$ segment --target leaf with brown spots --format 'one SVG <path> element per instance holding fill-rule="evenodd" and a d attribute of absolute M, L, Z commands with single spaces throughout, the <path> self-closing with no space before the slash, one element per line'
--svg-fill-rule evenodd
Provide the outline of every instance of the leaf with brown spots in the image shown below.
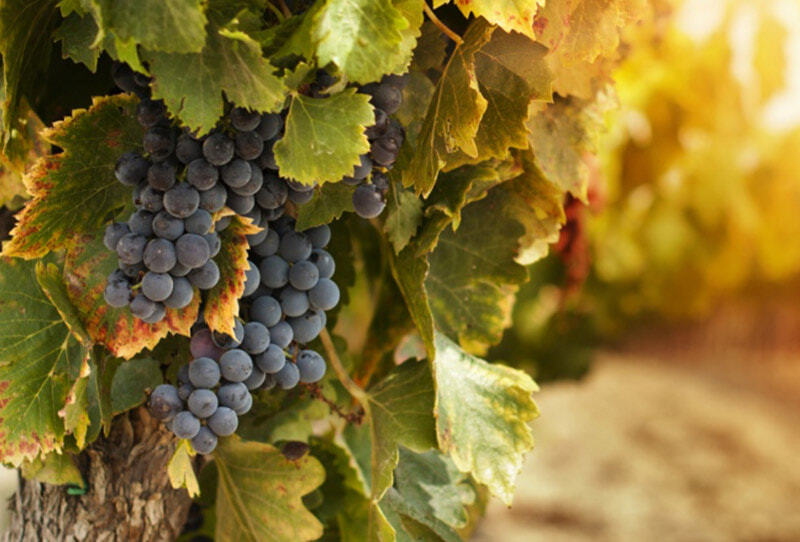
<path fill-rule="evenodd" d="M 56 123 L 42 134 L 44 140 L 63 149 L 60 153 L 42 157 L 25 176 L 24 183 L 32 198 L 17 216 L 18 222 L 11 233 L 12 237 L 3 247 L 3 255 L 29 259 L 41 257 L 50 251 L 69 247 L 82 234 L 89 234 L 101 230 L 109 215 L 131 206 L 131 189 L 118 182 L 114 175 L 115 162 L 124 152 L 139 149 L 143 132 L 134 115 L 137 100 L 129 96 L 119 95 L 114 97 L 96 98 L 89 109 L 74 111 L 71 117 Z"/>
<path fill-rule="evenodd" d="M 248 267 L 248 252 L 249 244 L 246 236 L 260 232 L 261 228 L 253 224 L 251 219 L 239 216 L 235 216 L 229 226 L 220 233 L 221 249 L 218 255 L 214 259 L 220 269 L 220 279 L 216 286 L 208 291 L 204 312 L 204 320 L 211 330 L 233 335 L 235 318 L 239 313 L 239 299 L 244 292 L 245 278 L 245 272 Z"/>
<path fill-rule="evenodd" d="M 190 305 L 180 310 L 168 309 L 163 320 L 155 324 L 148 324 L 134 317 L 127 307 L 116 309 L 106 304 L 103 295 L 108 275 L 117 268 L 117 257 L 102 244 L 102 235 L 81 236 L 67 253 L 64 272 L 68 295 L 79 315 L 87 332 L 94 342 L 105 345 L 115 356 L 129 359 L 145 348 L 153 348 L 162 339 L 171 333 L 189 336 L 191 327 L 195 323 L 199 310 L 200 296 L 196 293 Z"/>

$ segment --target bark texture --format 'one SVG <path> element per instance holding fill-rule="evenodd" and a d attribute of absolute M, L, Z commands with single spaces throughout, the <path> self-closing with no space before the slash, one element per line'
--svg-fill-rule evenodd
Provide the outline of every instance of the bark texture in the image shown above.
<path fill-rule="evenodd" d="M 96 542 L 123 541 L 174 541 L 183 528 L 191 501 L 184 489 L 176 490 L 171 487 L 165 468 L 175 448 L 175 438 L 144 409 L 144 407 L 116 419 L 107 438 L 101 437 L 79 456 L 79 466 L 88 485 L 88 492 L 82 496 L 68 495 L 66 488 L 21 479 L 19 490 L 11 503 L 13 514 L 10 528 L 3 536 L 2 541 L 44 542 L 55 541 L 89 541 Z"/>

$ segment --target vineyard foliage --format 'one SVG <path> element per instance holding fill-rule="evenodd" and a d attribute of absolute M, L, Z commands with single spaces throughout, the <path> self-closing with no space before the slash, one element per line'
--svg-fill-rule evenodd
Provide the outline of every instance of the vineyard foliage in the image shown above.
<path fill-rule="evenodd" d="M 144 403 L 146 394 L 190 360 L 187 337 L 199 314 L 213 331 L 232 332 L 245 284 L 248 239 L 259 227 L 239 217 L 223 232 L 219 284 L 183 309 L 168 309 L 164 319 L 151 325 L 103 302 L 105 279 L 118 263 L 102 242 L 105 225 L 132 212 L 130 192 L 113 177 L 121 153 L 142 148 L 143 129 L 135 122 L 136 96 L 114 93 L 109 73 L 112 59 L 151 77 L 150 88 L 176 122 L 201 136 L 209 132 L 232 105 L 264 113 L 286 110 L 285 131 L 273 149 L 282 176 L 300 184 L 318 184 L 310 203 L 292 208 L 301 229 L 331 222 L 342 304 L 328 316 L 328 330 L 318 347 L 334 366 L 318 387 L 257 393 L 252 411 L 241 419 L 238 436 L 225 437 L 198 481 L 190 448 L 179 442 L 167 472 L 173 483 L 204 499 L 206 525 L 221 540 L 314 540 L 324 535 L 355 540 L 457 540 L 466 536 L 490 493 L 510 504 L 515 477 L 533 441 L 528 423 L 539 414 L 531 396 L 537 385 L 525 372 L 481 359 L 508 327 L 517 290 L 529 279 L 526 266 L 546 255 L 564 222 L 566 198 L 586 201 L 598 140 L 613 100 L 612 68 L 619 62 L 625 31 L 654 9 L 644 0 L 551 0 L 434 2 L 435 13 L 421 0 L 318 0 L 309 3 L 259 0 L 168 0 L 140 2 L 97 0 L 9 0 L 0 5 L 0 54 L 2 58 L 2 204 L 21 208 L 0 262 L 0 460 L 52 484 L 80 479 L 73 457 L 109 429 L 114 417 Z M 364 130 L 376 121 L 370 98 L 351 85 L 375 82 L 389 74 L 407 74 L 402 106 L 395 116 L 407 128 L 382 217 L 368 221 L 353 216 L 352 188 L 340 182 L 370 147 Z M 310 91 L 319 68 L 340 81 L 325 95 Z M 299 457 L 279 451 L 297 440 L 308 446 Z"/>

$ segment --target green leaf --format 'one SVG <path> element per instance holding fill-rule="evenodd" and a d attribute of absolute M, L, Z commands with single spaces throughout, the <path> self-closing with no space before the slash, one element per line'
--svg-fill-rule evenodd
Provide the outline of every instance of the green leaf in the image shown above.
<path fill-rule="evenodd" d="M 422 201 L 415 195 L 413 191 L 404 189 L 396 183 L 392 183 L 387 204 L 386 218 L 384 228 L 388 239 L 392 244 L 395 252 L 400 252 L 408 243 L 422 221 Z"/>
<path fill-rule="evenodd" d="M 416 326 L 425 347 L 429 359 L 433 358 L 435 354 L 434 343 L 434 322 L 430 307 L 428 296 L 424 286 L 424 281 L 429 269 L 428 258 L 424 255 L 418 255 L 416 243 L 412 243 L 397 254 L 389 250 L 389 260 L 393 277 L 404 299 L 410 315 Z"/>
<path fill-rule="evenodd" d="M 248 267 L 248 253 L 249 245 L 247 236 L 261 231 L 261 228 L 253 224 L 251 219 L 243 217 L 237 215 L 233 217 L 231 224 L 220 233 L 221 249 L 219 253 L 214 259 L 220 270 L 220 278 L 218 283 L 205 295 L 204 320 L 212 331 L 218 331 L 233 336 L 235 319 L 239 314 L 239 301 L 244 291 L 246 277 L 245 273 Z"/>
<path fill-rule="evenodd" d="M 76 13 L 71 13 L 61 24 L 54 34 L 54 39 L 61 42 L 63 58 L 69 58 L 78 63 L 82 63 L 91 71 L 95 73 L 100 50 L 92 47 L 97 37 L 99 29 L 93 17 L 89 15 L 80 16 Z"/>
<path fill-rule="evenodd" d="M 159 361 L 146 357 L 133 359 L 121 363 L 114 374 L 111 386 L 111 402 L 112 414 L 116 415 L 139 406 L 146 401 L 148 392 L 152 390 L 163 382 Z"/>
<path fill-rule="evenodd" d="M 182 439 L 177 445 L 174 453 L 167 466 L 167 474 L 174 489 L 185 488 L 190 497 L 195 497 L 200 495 L 200 487 L 194 469 L 192 459 L 195 454 L 188 439 Z"/>
<path fill-rule="evenodd" d="M 445 164 L 447 155 L 460 150 L 469 156 L 476 156 L 478 151 L 475 140 L 480 121 L 487 107 L 487 102 L 479 90 L 474 65 L 475 53 L 490 39 L 494 28 L 479 19 L 471 25 L 464 37 L 464 42 L 456 47 L 451 55 L 437 84 L 419 134 L 413 145 L 408 139 L 402 149 L 393 173 L 406 186 L 414 186 L 417 191 L 427 196 L 433 188 L 439 171 Z"/>
<path fill-rule="evenodd" d="M 483 17 L 491 23 L 500 27 L 508 32 L 515 31 L 534 39 L 536 35 L 534 31 L 534 18 L 539 7 L 545 5 L 545 0 L 473 0 L 468 2 L 462 1 L 455 2 L 466 18 L 472 14 L 476 17 Z M 433 0 L 434 7 L 438 7 L 448 2 L 448 0 Z"/>
<path fill-rule="evenodd" d="M 465 352 L 443 334 L 436 333 L 436 357 L 433 365 L 436 384 L 436 417 L 439 448 L 450 456 L 458 469 L 472 474 L 478 482 L 487 485 L 493 493 L 509 505 L 513 495 L 514 480 L 521 467 L 524 454 L 533 447 L 533 440 L 528 423 L 538 416 L 538 410 L 530 395 L 538 389 L 533 380 L 524 372 L 498 364 L 490 364 Z"/>
<path fill-rule="evenodd" d="M 65 407 L 69 393 L 76 381 L 86 373 L 90 350 L 79 342 L 64 323 L 60 315 L 37 283 L 35 263 L 16 260 L 0 259 L 0 406 L 0 460 L 17 465 L 24 459 L 32 459 L 39 454 L 61 449 L 66 430 L 63 419 L 59 418 L 59 411 Z"/>
<path fill-rule="evenodd" d="M 38 258 L 53 250 L 60 250 L 71 246 L 79 235 L 101 231 L 109 215 L 131 207 L 131 190 L 117 181 L 114 175 L 115 162 L 125 151 L 139 149 L 141 144 L 142 130 L 135 119 L 136 100 L 128 96 L 120 95 L 94 100 L 92 108 L 74 111 L 72 116 L 53 125 L 44 135 L 45 140 L 63 149 L 61 153 L 44 157 L 34 165 L 24 181 L 33 197 L 17 217 L 18 221 L 11 233 L 12 239 L 3 245 L 3 255 L 27 258 Z"/>
<path fill-rule="evenodd" d="M 386 73 L 391 72 L 398 65 L 397 51 L 403 37 L 400 32 L 410 24 L 389 0 L 326 0 L 324 7 L 315 15 L 313 37 L 317 44 L 316 54 L 321 66 L 331 62 L 335 63 L 349 80 L 362 83 L 378 80 Z"/>
<path fill-rule="evenodd" d="M 64 267 L 64 274 L 68 295 L 79 315 L 85 329 L 94 342 L 105 346 L 114 356 L 130 359 L 145 348 L 154 348 L 159 341 L 171 333 L 189 336 L 191 327 L 196 322 L 201 296 L 195 295 L 190 305 L 181 310 L 167 309 L 165 319 L 155 324 L 148 324 L 134 317 L 128 307 L 114 309 L 106 303 L 103 295 L 108 275 L 117 268 L 117 256 L 102 244 L 102 231 L 93 236 L 80 236 L 76 238 L 67 252 Z"/>
<path fill-rule="evenodd" d="M 368 491 L 364 486 L 349 450 L 335 441 L 313 438 L 311 442 L 311 453 L 323 464 L 326 474 L 325 481 L 319 489 L 323 497 L 321 505 L 314 509 L 314 513 L 326 526 L 326 531 L 338 523 L 347 522 L 351 524 L 341 536 L 355 536 L 354 530 L 365 532 L 367 520 L 366 507 L 369 503 Z"/>
<path fill-rule="evenodd" d="M 266 444 L 243 441 L 235 437 L 222 438 L 214 454 L 219 475 L 216 508 L 217 526 L 215 539 L 221 542 L 246 540 L 255 542 L 268 541 L 302 542 L 316 539 L 322 535 L 322 524 L 303 506 L 302 497 L 320 486 L 324 481 L 325 473 L 319 462 L 309 455 L 295 461 L 287 460 L 277 448 Z"/>
<path fill-rule="evenodd" d="M 60 485 L 71 484 L 81 486 L 83 485 L 83 479 L 81 474 L 76 465 L 74 456 L 67 453 L 50 452 L 41 457 L 37 457 L 29 461 L 24 461 L 20 467 L 22 475 L 27 479 L 54 485 Z"/>
<path fill-rule="evenodd" d="M 104 30 L 110 30 L 122 41 L 136 43 L 148 49 L 167 52 L 186 53 L 199 52 L 204 45 L 206 17 L 203 12 L 201 0 L 91 0 L 98 9 Z"/>
<path fill-rule="evenodd" d="M 19 158 L 18 153 L 13 151 L 21 146 L 15 142 L 16 136 L 27 133 L 24 126 L 24 97 L 28 97 L 28 102 L 33 102 L 32 98 L 38 92 L 40 83 L 46 76 L 50 61 L 50 54 L 52 46 L 52 32 L 60 17 L 54 0 L 5 0 L 0 5 L 0 54 L 2 61 L 4 98 L 2 106 L 2 141 L 3 153 L 13 159 Z"/>
<path fill-rule="evenodd" d="M 149 51 L 145 55 L 150 64 L 150 73 L 156 78 L 152 85 L 154 98 L 163 98 L 170 112 L 192 129 L 203 135 L 213 128 L 223 113 L 223 94 L 236 105 L 257 111 L 277 111 L 283 106 L 286 90 L 282 82 L 274 73 L 275 69 L 262 54 L 259 44 L 243 32 L 234 32 L 210 27 L 204 48 L 200 52 L 184 54 Z"/>
<path fill-rule="evenodd" d="M 283 177 L 293 179 L 305 184 L 332 182 L 352 174 L 354 167 L 360 163 L 360 155 L 369 151 L 369 142 L 364 132 L 365 128 L 374 122 L 374 114 L 367 95 L 357 94 L 355 89 L 348 89 L 331 97 L 319 98 L 297 95 L 293 97 L 286 121 L 284 137 L 274 145 L 275 158 Z"/>
<path fill-rule="evenodd" d="M 423 10 L 424 0 L 393 0 L 394 6 L 402 15 L 408 23 L 404 28 L 400 30 L 401 40 L 395 52 L 395 65 L 386 73 L 391 73 L 402 74 L 407 72 L 413 59 L 417 41 L 421 34 L 421 28 L 425 19 Z"/>
<path fill-rule="evenodd" d="M 393 477 L 392 473 L 398 461 L 398 444 L 402 445 L 416 451 L 424 451 L 434 446 L 433 389 L 429 365 L 424 362 L 413 362 L 409 361 L 397 367 L 385 379 L 369 390 L 366 408 L 370 421 L 371 449 L 371 491 L 373 499 L 379 499 L 391 485 Z"/>
<path fill-rule="evenodd" d="M 311 200 L 298 208 L 296 228 L 299 231 L 329 223 L 341 217 L 343 213 L 353 211 L 352 197 L 355 187 L 343 183 L 327 183 L 316 189 Z"/>
<path fill-rule="evenodd" d="M 411 67 L 412 71 L 421 72 L 425 72 L 430 69 L 439 69 L 444 61 L 446 56 L 446 52 L 447 42 L 441 31 L 435 24 L 430 21 L 425 21 L 421 28 L 421 32 L 415 48 Z"/>

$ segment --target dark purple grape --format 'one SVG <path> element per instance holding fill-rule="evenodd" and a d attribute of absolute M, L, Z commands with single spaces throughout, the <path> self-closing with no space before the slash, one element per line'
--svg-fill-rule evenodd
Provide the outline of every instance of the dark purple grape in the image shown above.
<path fill-rule="evenodd" d="M 231 111 L 230 116 L 231 124 L 236 130 L 243 131 L 248 131 L 255 130 L 259 125 L 261 121 L 260 113 L 249 111 L 245 108 L 237 107 Z"/>
<path fill-rule="evenodd" d="M 131 231 L 126 223 L 112 222 L 106 228 L 103 241 L 106 248 L 112 251 L 116 251 L 116 246 L 119 240 Z"/>
<path fill-rule="evenodd" d="M 115 168 L 115 176 L 117 180 L 123 184 L 130 186 L 136 186 L 145 178 L 150 164 L 147 160 L 137 153 L 133 152 L 126 152 L 117 160 Z"/>
<path fill-rule="evenodd" d="M 168 128 L 160 126 L 155 126 L 147 130 L 143 138 L 143 146 L 145 151 L 150 155 L 153 160 L 158 161 L 165 160 L 174 151 L 174 141 L 172 131 Z"/>
<path fill-rule="evenodd" d="M 186 181 L 199 190 L 208 190 L 215 186 L 219 178 L 219 172 L 217 168 L 202 158 L 196 158 L 187 165 L 186 172 Z"/>
<path fill-rule="evenodd" d="M 165 191 L 171 188 L 176 182 L 176 167 L 168 161 L 154 163 L 150 166 L 147 173 L 147 179 L 149 186 L 156 190 Z"/>
<path fill-rule="evenodd" d="M 149 270 L 161 273 L 166 273 L 172 269 L 176 262 L 176 253 L 175 246 L 170 240 L 157 238 L 149 241 L 144 249 L 143 260 L 145 265 Z"/>
<path fill-rule="evenodd" d="M 259 134 L 253 131 L 237 132 L 235 138 L 235 149 L 237 155 L 246 160 L 253 160 L 259 157 L 263 151 L 264 143 Z"/>
<path fill-rule="evenodd" d="M 212 165 L 221 166 L 230 162 L 234 155 L 235 146 L 233 141 L 226 135 L 218 132 L 210 135 L 203 143 L 202 148 L 203 155 Z"/>

